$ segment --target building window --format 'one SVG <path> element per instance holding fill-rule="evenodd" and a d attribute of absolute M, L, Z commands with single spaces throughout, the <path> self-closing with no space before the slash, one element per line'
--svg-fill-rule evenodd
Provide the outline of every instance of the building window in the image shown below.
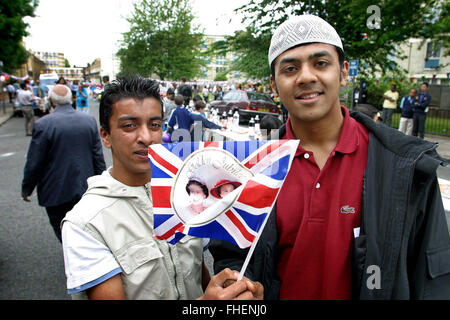
<path fill-rule="evenodd" d="M 434 69 L 439 67 L 440 62 L 440 58 L 442 43 L 438 41 L 431 41 L 427 43 L 426 57 L 425 62 L 425 68 L 430 69 Z"/>

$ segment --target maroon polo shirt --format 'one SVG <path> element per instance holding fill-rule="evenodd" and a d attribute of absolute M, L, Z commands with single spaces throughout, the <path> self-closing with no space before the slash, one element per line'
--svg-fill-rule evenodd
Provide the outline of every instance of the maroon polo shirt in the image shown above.
<path fill-rule="evenodd" d="M 313 153 L 299 146 L 277 201 L 277 225 L 279 236 L 280 259 L 278 265 L 278 272 L 282 281 L 280 293 L 280 299 L 351 299 L 351 266 L 353 229 L 360 226 L 360 219 L 363 177 L 368 155 L 368 132 L 366 128 L 351 117 L 347 108 L 341 107 L 345 119 L 338 142 L 321 171 L 316 164 Z M 285 139 L 295 139 L 289 119 L 286 125 Z"/>

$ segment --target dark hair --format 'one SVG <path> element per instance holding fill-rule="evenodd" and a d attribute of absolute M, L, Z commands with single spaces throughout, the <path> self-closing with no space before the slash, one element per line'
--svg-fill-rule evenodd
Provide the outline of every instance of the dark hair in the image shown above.
<path fill-rule="evenodd" d="M 206 108 L 206 105 L 204 101 L 202 100 L 197 100 L 195 103 L 195 110 L 198 110 Z"/>
<path fill-rule="evenodd" d="M 189 186 L 193 184 L 197 185 L 197 186 L 201 187 L 201 188 L 203 192 L 206 196 L 206 199 L 209 195 L 209 192 L 207 187 L 203 184 L 196 180 L 189 180 L 186 186 L 186 190 L 189 195 L 190 195 L 190 193 Z"/>
<path fill-rule="evenodd" d="M 355 110 L 365 114 L 366 115 L 373 119 L 376 114 L 378 113 L 378 109 L 372 105 L 368 104 L 358 104 L 355 108 Z"/>
<path fill-rule="evenodd" d="M 67 82 L 64 77 L 61 76 L 56 82 L 58 85 L 62 79 L 63 80 L 63 84 L 67 84 Z"/>
<path fill-rule="evenodd" d="M 426 85 L 428 89 L 429 86 L 427 82 L 424 82 L 420 85 Z"/>
<path fill-rule="evenodd" d="M 336 46 L 333 46 L 336 50 L 337 51 L 340 68 L 341 72 L 342 70 L 345 59 L 345 55 L 342 49 Z M 275 63 L 277 59 L 274 59 L 271 64 L 270 69 L 273 80 L 274 82 L 275 80 Z M 300 44 L 291 48 L 289 48 L 289 50 L 297 47 L 307 45 L 312 43 L 303 43 L 305 44 Z"/>
<path fill-rule="evenodd" d="M 26 89 L 27 87 L 26 83 L 25 82 L 21 82 L 20 84 L 20 88 L 22 89 Z"/>
<path fill-rule="evenodd" d="M 137 75 L 133 75 L 116 79 L 110 82 L 102 94 L 99 109 L 99 121 L 101 126 L 106 132 L 110 133 L 110 128 L 109 121 L 112 115 L 113 105 L 123 98 L 134 98 L 140 100 L 147 98 L 154 98 L 161 104 L 161 115 L 163 118 L 163 104 L 159 92 L 159 86 L 157 82 L 147 78 L 143 78 Z"/>
<path fill-rule="evenodd" d="M 282 122 L 277 118 L 275 116 L 269 115 L 265 115 L 261 120 L 260 124 L 260 128 L 266 130 L 269 134 L 270 130 L 278 129 L 282 126 Z"/>

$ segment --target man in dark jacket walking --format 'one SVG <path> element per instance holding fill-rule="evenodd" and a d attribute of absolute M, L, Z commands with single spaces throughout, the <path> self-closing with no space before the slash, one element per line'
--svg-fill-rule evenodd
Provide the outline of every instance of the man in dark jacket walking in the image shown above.
<path fill-rule="evenodd" d="M 51 114 L 44 117 L 35 122 L 31 140 L 27 155 L 22 184 L 22 197 L 24 201 L 30 202 L 29 197 L 37 185 L 38 200 L 40 205 L 45 207 L 51 224 L 57 237 L 61 241 L 60 224 L 65 215 L 81 198 L 87 188 L 87 178 L 94 175 L 101 174 L 106 168 L 104 160 L 100 138 L 95 118 L 90 115 L 76 111 L 71 107 L 72 97 L 71 89 L 64 85 L 56 85 L 49 94 L 49 98 L 55 109 Z"/>
<path fill-rule="evenodd" d="M 345 85 L 349 67 L 344 58 L 342 42 L 333 27 L 320 18 L 312 15 L 290 18 L 277 28 L 272 38 L 269 54 L 272 87 L 288 110 L 290 117 L 275 137 L 287 139 L 299 139 L 300 143 L 289 172 L 244 275 L 262 283 L 265 299 L 450 299 L 450 240 L 435 170 L 443 161 L 436 152 L 436 144 L 405 135 L 396 130 L 377 123 L 362 113 L 349 111 L 339 102 L 339 87 Z M 212 240 L 209 249 L 213 255 L 215 273 L 226 267 L 239 271 L 248 252 L 222 241 Z"/>
<path fill-rule="evenodd" d="M 189 106 L 190 100 L 192 97 L 192 87 L 188 84 L 186 82 L 186 78 L 184 77 L 182 77 L 181 81 L 182 81 L 181 85 L 178 88 L 178 94 L 182 95 L 184 98 L 184 106 L 187 107 Z"/>

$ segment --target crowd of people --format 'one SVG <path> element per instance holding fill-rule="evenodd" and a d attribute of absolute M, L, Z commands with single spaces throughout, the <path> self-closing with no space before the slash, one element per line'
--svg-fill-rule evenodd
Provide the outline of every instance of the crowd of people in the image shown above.
<path fill-rule="evenodd" d="M 210 274 L 204 262 L 202 239 L 187 237 L 175 245 L 155 239 L 153 233 L 151 170 L 148 158 L 148 146 L 166 141 L 182 141 L 185 135 L 176 131 L 184 129 L 191 138 L 193 123 L 222 130 L 226 128 L 207 119 L 203 112 L 210 96 L 208 88 L 193 87 L 184 80 L 177 86 L 164 85 L 150 79 L 133 76 L 116 79 L 106 85 L 100 99 L 99 112 L 100 129 L 93 117 L 87 113 L 86 93 L 80 83 L 75 90 L 62 79 L 47 94 L 54 111 L 34 123 L 22 183 L 22 198 L 26 202 L 36 187 L 40 206 L 45 207 L 55 234 L 62 243 L 68 292 L 74 298 L 105 299 L 443 299 L 450 299 L 450 275 L 447 260 L 449 255 L 450 239 L 435 169 L 446 162 L 437 153 L 435 143 L 403 134 L 397 130 L 377 123 L 361 113 L 340 105 L 339 90 L 345 85 L 349 70 L 340 36 L 328 22 L 314 15 L 303 15 L 289 18 L 274 31 L 268 54 L 271 73 L 270 87 L 290 116 L 282 123 L 268 119 L 266 124 L 275 132 L 267 139 L 299 139 L 300 143 L 284 183 L 242 279 L 237 279 L 248 252 L 224 241 L 211 239 L 209 249 L 214 259 L 214 275 Z M 423 84 L 421 96 L 412 91 L 407 101 L 403 101 L 403 109 L 430 99 Z M 34 95 L 24 83 L 20 99 L 24 114 L 30 109 Z M 112 152 L 112 167 L 105 168 L 101 144 Z M 397 100 L 394 87 L 386 96 L 386 109 Z M 216 99 L 224 91 L 218 85 L 213 91 Z M 219 197 L 222 189 L 213 189 Z"/>

